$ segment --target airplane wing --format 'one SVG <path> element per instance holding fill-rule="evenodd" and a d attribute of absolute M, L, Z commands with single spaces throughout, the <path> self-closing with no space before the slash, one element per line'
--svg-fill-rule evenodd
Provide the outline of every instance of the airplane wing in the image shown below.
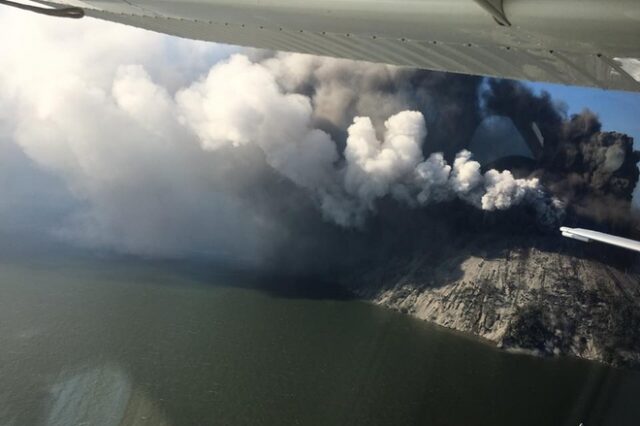
<path fill-rule="evenodd" d="M 640 252 L 640 242 L 633 240 L 596 231 L 579 228 L 560 227 L 563 236 L 585 242 L 596 241 Z"/>
<path fill-rule="evenodd" d="M 246 46 L 362 60 L 451 72 L 633 91 L 640 91 L 640 1 L 635 0 L 181 0 L 57 0 L 44 4 L 77 6 L 85 10 L 86 15 L 183 37 Z"/>

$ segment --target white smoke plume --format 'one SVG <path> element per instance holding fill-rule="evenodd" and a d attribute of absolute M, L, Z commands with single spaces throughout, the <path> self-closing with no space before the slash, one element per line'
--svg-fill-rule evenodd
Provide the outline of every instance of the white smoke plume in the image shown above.
<path fill-rule="evenodd" d="M 345 151 L 345 190 L 355 201 L 351 204 L 375 211 L 374 201 L 388 195 L 411 206 L 422 205 L 459 198 L 483 210 L 505 210 L 524 201 L 537 205 L 543 202 L 544 191 L 538 179 L 515 179 L 509 171 L 488 170 L 483 176 L 480 163 L 472 160 L 472 154 L 465 150 L 458 153 L 452 167 L 446 163 L 441 153 L 433 153 L 425 161 L 422 154 L 422 144 L 427 132 L 422 114 L 416 111 L 403 111 L 385 121 L 385 137 L 383 142 L 379 142 L 369 118 L 357 117 L 348 131 L 347 145 Z M 353 216 L 356 225 L 360 225 L 363 218 L 361 212 Z"/>
<path fill-rule="evenodd" d="M 288 54 L 256 60 L 215 45 L 178 40 L 140 30 L 99 22 L 59 24 L 42 18 L 3 11 L 0 22 L 4 38 L 22 41 L 0 45 L 0 156 L 0 190 L 5 198 L 0 213 L 0 231 L 23 213 L 9 206 L 30 209 L 22 202 L 36 189 L 25 181 L 18 184 L 4 177 L 19 173 L 7 153 L 46 176 L 36 182 L 51 182 L 52 188 L 37 188 L 55 198 L 75 200 L 66 208 L 56 207 L 55 221 L 47 226 L 53 234 L 84 244 L 138 254 L 171 256 L 197 253 L 262 262 L 278 245 L 289 244 L 293 216 L 299 222 L 311 222 L 301 195 L 311 200 L 326 220 L 344 227 L 362 227 L 381 198 L 390 197 L 413 208 L 458 197 L 483 210 L 501 210 L 523 202 L 538 203 L 542 189 L 536 179 L 514 179 L 509 171 L 481 173 L 480 166 L 466 150 L 459 153 L 451 167 L 438 152 L 424 159 L 427 130 L 423 113 L 411 109 L 409 86 L 382 91 L 366 91 L 366 86 L 387 86 L 407 70 L 382 65 Z M 329 122 L 336 129 L 346 129 L 346 144 L 317 126 L 318 121 Z M 345 117 L 368 111 L 373 117 L 359 116 L 348 122 Z M 307 84 L 315 84 L 313 95 L 301 89 Z M 348 90 L 351 83 L 363 91 Z"/>
<path fill-rule="evenodd" d="M 417 111 L 401 111 L 384 122 L 384 139 L 380 141 L 370 117 L 356 117 L 349 129 L 343 156 L 339 156 L 336 144 L 327 133 L 312 127 L 313 105 L 305 95 L 286 93 L 266 64 L 251 62 L 246 56 L 234 55 L 228 60 L 215 65 L 204 79 L 177 93 L 175 108 L 181 123 L 196 133 L 203 149 L 214 151 L 230 145 L 236 147 L 253 144 L 262 151 L 269 166 L 297 185 L 311 192 L 327 218 L 342 226 L 363 226 L 367 212 L 375 212 L 375 201 L 386 196 L 391 196 L 410 205 L 423 204 L 430 200 L 424 194 L 438 194 L 433 202 L 458 197 L 484 210 L 504 210 L 520 202 L 531 192 L 541 191 L 538 180 L 514 179 L 510 172 L 489 171 L 483 176 L 478 162 L 471 160 L 471 152 L 463 151 L 458 154 L 451 169 L 440 154 L 424 162 L 422 148 L 427 132 L 423 115 Z M 148 81 L 137 85 L 143 87 L 153 84 Z"/>
<path fill-rule="evenodd" d="M 205 79 L 179 92 L 176 96 L 177 113 L 182 122 L 196 133 L 203 148 L 207 150 L 216 150 L 227 145 L 238 146 L 254 143 L 262 150 L 269 165 L 301 187 L 312 189 L 326 186 L 331 178 L 332 166 L 338 159 L 335 144 L 327 134 L 311 126 L 312 105 L 306 96 L 284 93 L 266 67 L 249 61 L 246 56 L 235 55 L 229 59 L 213 67 Z"/>
<path fill-rule="evenodd" d="M 390 117 L 385 123 L 384 142 L 378 141 L 372 122 L 368 117 L 356 117 L 353 124 L 349 128 L 345 156 L 346 161 L 345 188 L 348 193 L 362 201 L 369 209 L 373 208 L 373 201 L 390 193 L 404 194 L 404 178 L 412 173 L 415 168 L 422 159 L 422 142 L 427 133 L 422 116 L 418 111 L 405 111 Z"/>

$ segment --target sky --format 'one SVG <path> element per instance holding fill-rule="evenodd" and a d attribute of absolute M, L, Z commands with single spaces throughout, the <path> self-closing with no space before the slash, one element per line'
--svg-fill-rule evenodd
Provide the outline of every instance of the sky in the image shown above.
<path fill-rule="evenodd" d="M 418 95 L 403 79 L 409 71 L 387 66 L 289 54 L 262 54 L 236 47 L 182 39 L 88 18 L 78 21 L 53 19 L 4 8 L 0 9 L 0 36 L 18 42 L 0 44 L 0 232 L 15 235 L 45 235 L 80 246 L 146 256 L 180 256 L 203 255 L 257 266 L 269 261 L 271 254 L 281 249 L 308 251 L 307 242 L 340 229 L 362 229 L 382 198 L 389 197 L 410 208 L 456 197 L 482 210 L 504 209 L 522 202 L 539 202 L 542 189 L 535 179 L 515 179 L 509 172 L 482 174 L 471 153 L 461 152 L 450 165 L 439 154 L 423 155 L 422 142 L 437 133 L 438 121 L 410 108 Z M 587 107 L 600 115 L 605 129 L 623 131 L 640 140 L 640 95 L 538 83 L 530 83 L 535 90 L 547 90 L 574 114 Z M 313 80 L 315 94 L 305 94 L 304 86 Z M 391 81 L 397 89 L 392 93 L 371 86 L 388 87 Z"/>
<path fill-rule="evenodd" d="M 603 124 L 603 130 L 610 131 L 617 131 L 628 134 L 634 138 L 636 149 L 640 149 L 640 93 L 627 92 L 561 85 L 560 84 L 529 82 L 530 86 L 537 91 L 547 91 L 556 99 L 562 100 L 567 104 L 569 114 L 576 114 L 587 108 L 598 114 Z"/>

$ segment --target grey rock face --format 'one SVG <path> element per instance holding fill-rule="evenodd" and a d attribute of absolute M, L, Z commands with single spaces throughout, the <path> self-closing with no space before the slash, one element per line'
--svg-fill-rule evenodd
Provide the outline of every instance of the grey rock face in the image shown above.
<path fill-rule="evenodd" d="M 545 247 L 544 241 L 484 240 L 476 239 L 462 248 L 440 247 L 431 251 L 393 259 L 360 275 L 358 280 L 349 280 L 353 291 L 374 303 L 392 308 L 452 329 L 475 334 L 506 349 L 526 351 L 541 355 L 571 355 L 619 366 L 640 368 L 640 274 L 636 271 L 625 271 L 602 262 L 596 256 L 582 257 Z"/>

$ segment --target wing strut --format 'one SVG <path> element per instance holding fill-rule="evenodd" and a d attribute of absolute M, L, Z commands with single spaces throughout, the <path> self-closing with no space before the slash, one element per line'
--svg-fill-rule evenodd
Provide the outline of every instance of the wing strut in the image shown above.
<path fill-rule="evenodd" d="M 633 240 L 604 233 L 596 231 L 578 228 L 560 227 L 560 230 L 563 236 L 584 242 L 596 241 L 640 252 L 640 242 Z"/>
<path fill-rule="evenodd" d="M 503 5 L 503 0 L 475 0 L 481 7 L 491 14 L 498 24 L 502 26 L 511 26 L 511 24 L 507 18 L 504 12 Z"/>
<path fill-rule="evenodd" d="M 48 8 L 29 5 L 8 0 L 0 0 L 0 5 L 4 5 L 21 9 L 44 15 L 51 16 L 69 18 L 78 19 L 84 17 L 84 11 L 82 8 L 76 7 Z"/>

